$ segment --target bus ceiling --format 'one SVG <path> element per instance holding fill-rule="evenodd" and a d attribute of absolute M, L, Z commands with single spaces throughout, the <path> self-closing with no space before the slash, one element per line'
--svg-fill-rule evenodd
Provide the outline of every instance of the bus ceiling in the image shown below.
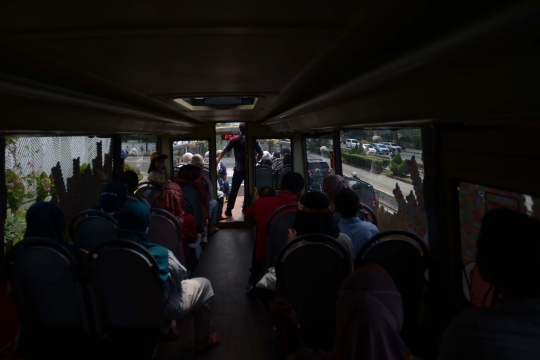
<path fill-rule="evenodd" d="M 505 119 L 531 123 L 540 111 L 536 97 L 540 76 L 536 70 L 540 57 L 537 38 L 540 31 L 540 3 L 529 1 L 500 1 L 475 4 L 426 1 L 354 2 L 345 7 L 337 2 L 312 2 L 305 7 L 242 1 L 234 4 L 219 2 L 178 2 L 165 5 L 148 1 L 100 8 L 93 1 L 83 0 L 75 7 L 65 0 L 44 6 L 37 0 L 23 2 L 1 2 L 0 7 L 0 101 L 2 109 L 1 133 L 10 134 L 92 133 L 97 134 L 122 133 L 187 134 L 209 122 L 258 122 L 276 133 L 363 127 L 385 127 L 424 126 L 434 123 L 464 122 L 481 124 L 499 120 L 502 125 L 513 125 Z"/>

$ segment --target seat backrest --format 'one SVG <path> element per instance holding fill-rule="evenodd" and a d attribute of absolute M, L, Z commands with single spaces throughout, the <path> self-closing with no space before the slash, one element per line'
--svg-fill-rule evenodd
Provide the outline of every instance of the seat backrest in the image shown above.
<path fill-rule="evenodd" d="M 92 250 L 96 246 L 104 242 L 117 238 L 117 229 L 114 223 L 107 219 L 102 217 L 88 217 L 82 219 L 75 227 L 73 242 L 80 248 L 88 250 Z"/>
<path fill-rule="evenodd" d="M 276 187 L 274 188 L 278 189 L 283 179 L 283 176 L 287 173 L 291 171 L 291 167 L 290 165 L 286 165 L 278 172 L 276 172 L 276 176 L 277 182 L 275 185 Z"/>
<path fill-rule="evenodd" d="M 127 204 L 135 202 L 141 202 L 145 203 L 149 208 L 150 206 L 149 202 L 145 199 L 138 196 L 134 194 L 128 194 L 126 200 L 125 204 Z"/>
<path fill-rule="evenodd" d="M 275 188 L 274 179 L 274 172 L 271 167 L 265 165 L 261 165 L 256 168 L 255 175 L 255 186 L 259 189 L 268 186 L 272 188 Z"/>
<path fill-rule="evenodd" d="M 153 206 L 159 199 L 159 198 L 161 191 L 159 188 L 149 185 L 145 186 L 139 186 L 139 187 L 135 193 L 135 195 L 147 200 L 150 205 Z"/>
<path fill-rule="evenodd" d="M 182 191 L 183 198 L 188 201 L 190 205 L 189 208 L 186 205 L 185 211 L 192 214 L 194 216 L 198 232 L 204 232 L 204 213 L 202 197 L 198 189 L 191 185 L 185 183 L 180 184 Z M 190 209 L 193 212 L 189 212 Z"/>
<path fill-rule="evenodd" d="M 158 265 L 154 257 L 142 246 L 134 242 L 126 240 L 114 240 L 101 245 L 89 254 L 89 258 L 92 258 L 94 263 L 87 262 L 86 266 L 90 275 L 92 301 L 97 313 L 96 322 L 98 330 L 103 330 L 111 327 L 129 329 L 154 328 L 159 329 L 161 324 L 163 304 L 159 278 Z M 93 260 L 94 253 L 98 256 Z"/>
<path fill-rule="evenodd" d="M 404 325 L 402 331 L 402 335 L 406 342 L 410 342 L 416 331 L 418 323 L 418 318 L 422 296 L 423 286 L 426 280 L 424 274 L 428 267 L 429 252 L 426 245 L 419 237 L 412 233 L 406 231 L 396 230 L 381 232 L 370 239 L 360 250 L 356 259 L 356 267 L 366 263 L 375 263 L 383 267 L 393 279 L 402 297 L 404 316 Z M 406 239 L 396 238 L 396 236 L 406 237 Z"/>
<path fill-rule="evenodd" d="M 79 327 L 88 332 L 88 318 L 82 294 L 83 290 L 79 282 L 76 262 L 69 251 L 60 244 L 49 239 L 39 238 L 28 238 L 18 243 L 12 250 L 15 256 L 8 256 L 9 263 L 5 265 L 10 267 L 8 274 L 13 287 L 13 293 L 19 309 L 23 326 L 33 326 L 30 324 L 39 324 L 52 327 Z"/>
<path fill-rule="evenodd" d="M 286 299 L 295 308 L 301 331 L 307 346 L 327 350 L 332 348 L 334 338 L 335 316 L 335 309 L 339 288 L 350 271 L 350 265 L 347 252 L 336 240 L 328 236 L 320 234 L 306 234 L 288 243 L 281 251 L 276 261 L 277 295 Z"/>
<path fill-rule="evenodd" d="M 298 208 L 296 204 L 289 204 L 281 207 L 275 210 L 270 216 L 266 225 L 267 236 L 266 259 L 266 267 L 267 269 L 274 266 L 276 258 L 281 250 L 287 242 L 288 229 L 292 228 L 297 211 Z"/>
<path fill-rule="evenodd" d="M 170 213 L 162 209 L 151 208 L 152 215 L 147 236 L 149 241 L 162 246 L 173 252 L 178 261 L 185 265 L 184 253 L 182 243 L 182 231 L 180 222 Z"/>

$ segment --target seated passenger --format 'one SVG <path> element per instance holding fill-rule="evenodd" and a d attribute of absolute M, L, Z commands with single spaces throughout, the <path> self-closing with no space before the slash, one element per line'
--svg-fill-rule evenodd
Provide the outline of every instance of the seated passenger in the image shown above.
<path fill-rule="evenodd" d="M 483 279 L 491 284 L 501 295 L 498 306 L 487 308 L 472 308 L 465 311 L 450 323 L 443 336 L 439 360 L 468 359 L 491 359 L 496 360 L 519 359 L 538 359 L 540 351 L 540 284 L 537 280 L 540 252 L 540 222 L 523 214 L 502 208 L 488 212 L 484 216 L 477 242 L 477 265 Z"/>
<path fill-rule="evenodd" d="M 210 180 L 207 174 L 204 170 L 203 159 L 201 155 L 195 153 L 191 160 L 191 165 L 195 166 L 201 169 L 201 178 L 205 178 L 207 185 L 206 194 L 206 198 L 208 202 L 209 206 L 209 221 L 208 234 L 210 235 L 215 233 L 220 230 L 216 227 L 217 217 L 217 213 L 218 205 L 217 200 L 213 199 L 213 188 Z"/>
<path fill-rule="evenodd" d="M 190 152 L 187 152 L 183 155 L 182 162 L 184 165 L 191 164 L 191 160 L 193 156 L 194 155 Z"/>
<path fill-rule="evenodd" d="M 392 279 L 383 268 L 375 264 L 365 264 L 356 270 L 351 276 L 346 279 L 340 288 L 336 305 L 336 334 L 334 347 L 331 354 L 322 350 L 305 348 L 297 351 L 286 359 L 297 360 L 317 359 L 322 360 L 341 359 L 392 360 L 412 360 L 413 358 L 399 334 L 403 325 L 404 317 L 401 297 Z M 276 298 L 271 307 L 271 320 L 277 329 L 287 333 L 287 338 L 281 337 L 280 342 L 282 354 L 303 347 L 303 341 L 298 330 L 296 313 L 293 308 L 285 299 Z"/>
<path fill-rule="evenodd" d="M 228 197 L 230 193 L 230 184 L 228 180 L 227 179 L 227 168 L 225 164 L 221 161 L 220 161 L 218 165 L 217 170 L 218 183 L 221 191 L 223 191 L 226 198 L 228 198 Z M 216 158 L 218 158 L 221 152 L 219 149 L 217 152 L 216 150 Z"/>
<path fill-rule="evenodd" d="M 281 161 L 274 162 L 273 164 L 273 168 L 276 169 L 278 166 L 283 165 L 283 160 L 284 156 L 288 154 L 290 157 L 291 151 L 291 149 L 290 148 L 285 146 L 284 148 L 283 146 L 279 153 L 279 157 Z"/>
<path fill-rule="evenodd" d="M 282 158 L 282 163 L 278 165 L 275 167 L 275 171 L 278 172 L 288 165 L 290 166 L 291 162 L 291 156 L 288 152 L 288 154 L 285 154 Z"/>
<path fill-rule="evenodd" d="M 350 262 L 350 268 L 353 269 L 354 260 L 353 256 L 354 252 L 351 240 L 347 235 L 341 232 L 330 211 L 328 198 L 324 194 L 317 192 L 310 192 L 302 196 L 298 204 L 298 210 L 293 227 L 293 229 L 289 229 L 288 241 L 291 241 L 297 237 L 302 235 L 316 233 L 327 235 L 337 240 L 344 248 L 348 254 Z"/>
<path fill-rule="evenodd" d="M 255 251 L 252 261 L 251 275 L 248 282 L 248 292 L 252 290 L 260 278 L 264 274 L 266 262 L 266 246 L 267 241 L 266 224 L 270 216 L 275 210 L 284 205 L 291 204 L 297 204 L 302 191 L 304 187 L 304 180 L 301 174 L 294 172 L 288 172 L 283 178 L 278 196 L 262 197 L 256 200 L 248 209 L 245 215 L 245 221 L 252 224 L 257 225 L 257 229 Z"/>
<path fill-rule="evenodd" d="M 133 171 L 129 170 L 124 172 L 119 176 L 118 181 L 122 182 L 123 183 L 127 186 L 127 190 L 129 194 L 134 194 L 138 187 L 138 181 L 139 181 L 137 173 Z"/>
<path fill-rule="evenodd" d="M 198 238 L 198 233 L 193 215 L 184 212 L 185 205 L 180 186 L 175 183 L 170 183 L 163 186 L 161 196 L 158 203 L 158 207 L 171 213 L 178 219 L 182 227 L 182 241 L 184 256 L 184 260 L 187 262 L 189 251 L 188 244 L 197 242 Z"/>
<path fill-rule="evenodd" d="M 164 154 L 160 152 L 153 152 L 150 157 L 150 165 L 148 171 L 148 180 L 153 186 L 160 187 L 162 186 L 170 180 L 169 176 L 164 164 L 164 160 L 168 158 L 168 155 Z"/>
<path fill-rule="evenodd" d="M 331 175 L 324 178 L 323 183 L 323 191 L 329 199 L 331 212 L 335 212 L 335 207 L 334 202 L 336 195 L 343 189 L 353 189 L 350 185 L 342 176 L 338 175 Z"/>
<path fill-rule="evenodd" d="M 263 159 L 265 158 L 261 159 L 260 164 L 260 165 L 269 166 L 267 167 L 272 167 L 272 160 L 268 159 Z"/>
<path fill-rule="evenodd" d="M 37 237 L 43 237 L 57 242 L 63 245 L 73 256 L 77 263 L 80 277 L 84 282 L 84 270 L 83 268 L 86 256 L 86 253 L 73 244 L 66 243 L 64 240 L 64 235 L 66 227 L 65 217 L 59 207 L 50 202 L 36 202 L 26 211 L 26 221 L 27 225 L 24 238 Z"/>
<path fill-rule="evenodd" d="M 258 193 L 260 198 L 267 197 L 276 196 L 276 192 L 275 191 L 272 187 L 268 186 L 266 186 L 259 189 Z"/>
<path fill-rule="evenodd" d="M 99 206 L 93 207 L 93 209 L 100 210 L 116 218 L 116 214 L 118 210 L 120 210 L 125 203 L 127 198 L 127 187 L 125 183 L 118 181 L 111 181 L 104 186 L 101 194 Z"/>
<path fill-rule="evenodd" d="M 362 221 L 358 216 L 358 212 L 361 207 L 358 196 L 352 189 L 343 189 L 335 196 L 335 210 L 342 216 L 338 226 L 341 232 L 347 234 L 350 238 L 352 242 L 354 251 L 354 258 L 355 260 L 360 250 L 365 243 L 374 236 L 380 232 L 375 225 L 368 221 Z"/>
<path fill-rule="evenodd" d="M 136 242 L 146 248 L 155 258 L 159 267 L 159 279 L 162 285 L 164 303 L 164 317 L 167 322 L 180 321 L 186 314 L 191 313 L 194 317 L 196 348 L 197 353 L 201 353 L 219 344 L 221 340 L 218 334 L 210 335 L 211 311 L 214 294 L 210 282 L 204 278 L 196 278 L 188 280 L 184 280 L 187 271 L 174 256 L 172 252 L 159 245 L 149 242 L 146 236 L 151 217 L 149 209 L 141 202 L 127 204 L 119 213 L 118 218 L 119 237 Z M 162 328 L 164 332 L 168 331 Z"/>

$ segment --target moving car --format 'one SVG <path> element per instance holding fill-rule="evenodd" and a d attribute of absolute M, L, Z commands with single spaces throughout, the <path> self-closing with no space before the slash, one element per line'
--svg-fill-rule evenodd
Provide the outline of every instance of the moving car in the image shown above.
<path fill-rule="evenodd" d="M 360 143 L 359 142 L 359 141 L 355 139 L 347 139 L 345 143 L 347 148 L 353 148 Z"/>
<path fill-rule="evenodd" d="M 369 155 L 373 155 L 377 153 L 373 145 L 369 144 L 363 144 L 364 152 Z"/>
<path fill-rule="evenodd" d="M 381 143 L 382 144 L 373 144 L 374 149 L 375 149 L 377 154 L 382 155 L 388 155 L 389 151 L 389 150 L 386 146 Z"/>
<path fill-rule="evenodd" d="M 322 191 L 322 182 L 324 178 L 332 174 L 332 170 L 326 161 L 318 159 L 307 159 L 308 184 L 308 188 L 312 191 Z"/>

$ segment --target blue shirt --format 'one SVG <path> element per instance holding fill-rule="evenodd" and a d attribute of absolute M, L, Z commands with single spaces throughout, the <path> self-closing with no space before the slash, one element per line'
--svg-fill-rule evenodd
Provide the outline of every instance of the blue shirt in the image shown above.
<path fill-rule="evenodd" d="M 351 240 L 353 245 L 354 255 L 355 260 L 360 250 L 365 243 L 375 235 L 379 233 L 378 229 L 375 225 L 370 222 L 361 220 L 357 217 L 350 218 L 341 218 L 341 219 L 338 225 L 341 232 L 349 236 Z"/>

